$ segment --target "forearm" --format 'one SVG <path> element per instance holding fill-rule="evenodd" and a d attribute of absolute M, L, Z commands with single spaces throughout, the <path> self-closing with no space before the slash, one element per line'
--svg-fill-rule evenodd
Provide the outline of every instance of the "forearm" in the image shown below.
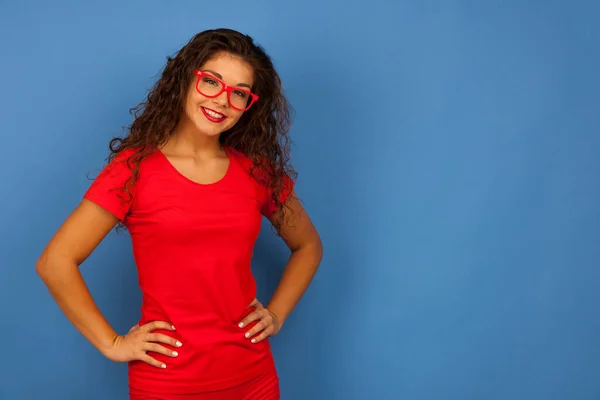
<path fill-rule="evenodd" d="M 273 313 L 278 317 L 280 323 L 283 324 L 302 297 L 313 278 L 317 270 L 322 258 L 322 246 L 320 241 L 313 244 L 307 245 L 297 250 L 293 251 L 285 268 L 280 281 L 267 307 Z"/>
<path fill-rule="evenodd" d="M 104 355 L 109 351 L 117 334 L 109 324 L 96 305 L 82 276 L 77 265 L 73 263 L 54 261 L 40 261 L 35 268 L 60 308 L 69 320 L 84 337 Z"/>

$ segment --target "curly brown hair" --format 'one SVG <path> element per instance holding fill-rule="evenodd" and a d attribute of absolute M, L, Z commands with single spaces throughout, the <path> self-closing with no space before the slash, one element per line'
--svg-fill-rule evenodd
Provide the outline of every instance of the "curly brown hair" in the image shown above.
<path fill-rule="evenodd" d="M 247 111 L 233 127 L 221 134 L 219 143 L 239 151 L 252 160 L 251 175 L 271 190 L 279 217 L 286 205 L 281 203 L 281 192 L 284 188 L 285 175 L 293 179 L 297 178 L 297 173 L 290 164 L 290 150 L 291 140 L 288 135 L 291 123 L 292 109 L 283 92 L 281 81 L 271 59 L 260 45 L 256 44 L 252 37 L 230 29 L 214 29 L 198 33 L 172 57 L 168 57 L 160 78 L 149 92 L 146 100 L 130 110 L 135 121 L 127 128 L 128 133 L 124 138 L 116 137 L 110 141 L 109 163 L 117 155 L 127 149 L 137 149 L 126 162 L 133 173 L 123 187 L 128 196 L 139 175 L 139 167 L 142 160 L 167 141 L 177 126 L 185 105 L 186 93 L 194 78 L 194 71 L 220 52 L 227 52 L 239 56 L 253 67 L 255 78 L 254 91 L 261 99 Z M 282 218 L 276 218 L 275 229 L 279 233 Z"/>

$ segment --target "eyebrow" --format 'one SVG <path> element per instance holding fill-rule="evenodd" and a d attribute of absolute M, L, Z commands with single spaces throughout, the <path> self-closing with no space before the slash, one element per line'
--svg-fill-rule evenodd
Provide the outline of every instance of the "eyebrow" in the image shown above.
<path fill-rule="evenodd" d="M 205 72 L 209 72 L 216 76 L 217 78 L 222 79 L 223 79 L 222 75 L 214 71 L 206 69 L 207 70 L 202 70 Z M 245 83 L 239 83 L 233 86 L 240 87 L 246 87 L 250 89 L 251 89 L 251 86 Z"/>

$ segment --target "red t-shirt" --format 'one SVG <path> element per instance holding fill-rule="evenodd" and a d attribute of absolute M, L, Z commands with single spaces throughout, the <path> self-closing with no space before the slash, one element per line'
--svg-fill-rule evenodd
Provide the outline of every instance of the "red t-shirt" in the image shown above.
<path fill-rule="evenodd" d="M 140 325 L 156 320 L 171 322 L 177 331 L 154 331 L 170 335 L 183 343 L 181 348 L 172 348 L 180 354 L 174 358 L 155 353 L 148 353 L 168 366 L 163 370 L 140 361 L 129 362 L 129 386 L 159 393 L 195 393 L 227 388 L 249 380 L 275 365 L 268 340 L 254 344 L 243 336 L 249 327 L 240 328 L 236 325 L 251 311 L 246 308 L 256 296 L 256 284 L 251 271 L 253 248 L 261 227 L 261 215 L 269 216 L 276 211 L 270 190 L 249 175 L 250 159 L 231 148 L 225 148 L 231 162 L 225 176 L 214 184 L 197 184 L 179 173 L 162 152 L 156 150 L 141 162 L 139 179 L 131 190 L 132 197 L 121 198 L 123 185 L 131 173 L 125 161 L 134 150 L 122 151 L 99 175 L 83 196 L 112 213 L 122 221 L 130 233 L 140 287 L 143 294 Z M 285 200 L 293 188 L 294 182 L 286 175 L 286 184 L 280 200 Z"/>

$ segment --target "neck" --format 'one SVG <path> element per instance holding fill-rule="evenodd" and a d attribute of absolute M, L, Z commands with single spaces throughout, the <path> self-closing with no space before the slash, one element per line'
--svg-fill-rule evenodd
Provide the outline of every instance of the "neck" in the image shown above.
<path fill-rule="evenodd" d="M 219 141 L 220 135 L 211 136 L 198 131 L 192 124 L 187 124 L 182 121 L 177 127 L 167 142 L 164 147 L 175 153 L 183 155 L 204 156 L 208 156 L 218 154 L 222 152 L 222 147 Z"/>

